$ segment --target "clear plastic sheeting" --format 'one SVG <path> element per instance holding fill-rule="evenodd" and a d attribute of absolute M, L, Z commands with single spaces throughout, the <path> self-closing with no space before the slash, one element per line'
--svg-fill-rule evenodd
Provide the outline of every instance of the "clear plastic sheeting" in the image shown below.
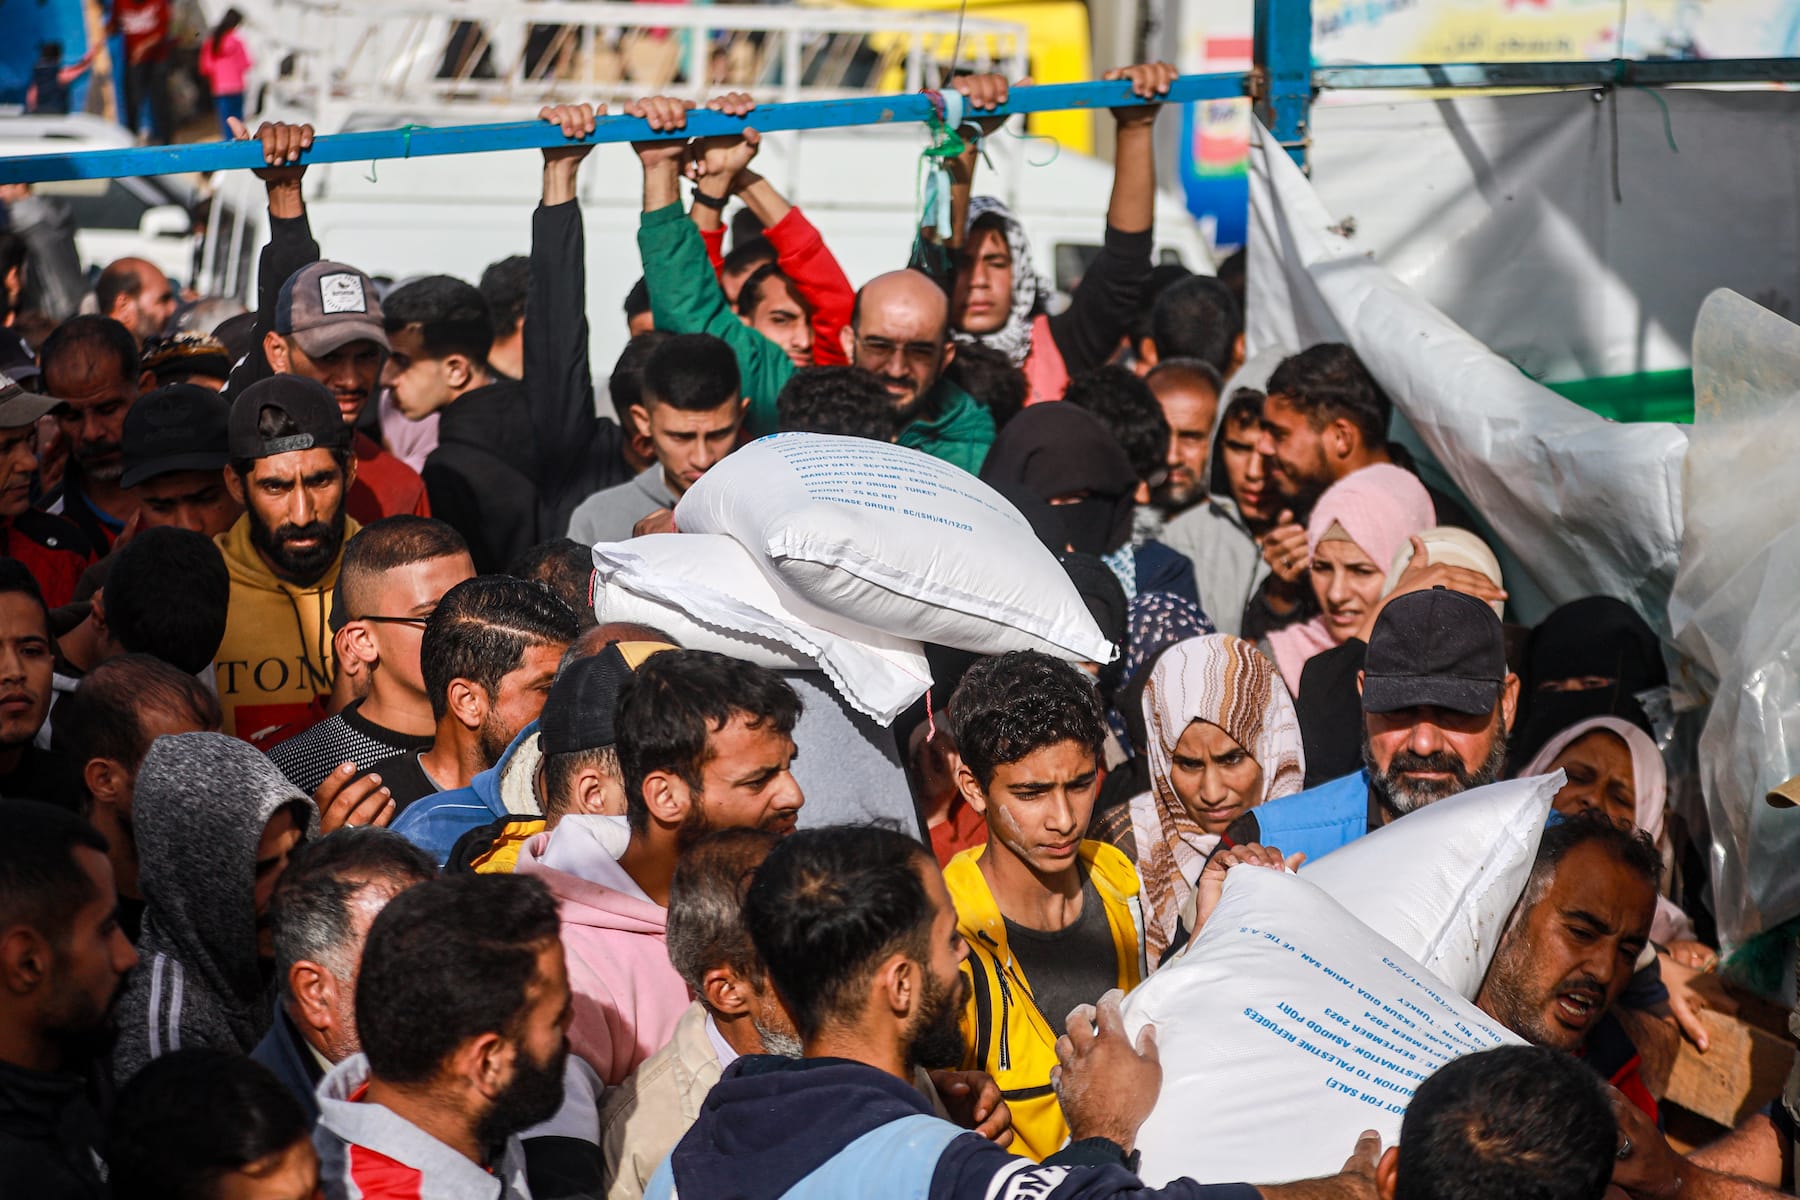
<path fill-rule="evenodd" d="M 1251 148 L 1250 300 L 1247 324 L 1248 349 L 1344 340 L 1355 349 L 1435 458 L 1541 592 L 1554 604 L 1602 593 L 1626 600 L 1664 635 L 1682 528 L 1682 462 L 1687 446 L 1686 427 L 1670 424 L 1618 424 L 1602 419 L 1531 380 L 1452 321 L 1343 236 L 1302 173 L 1260 125 Z"/>
<path fill-rule="evenodd" d="M 1769 789 L 1800 772 L 1800 579 L 1800 473 L 1794 470 L 1795 429 L 1800 428 L 1800 328 L 1733 292 L 1715 291 L 1701 309 L 1693 341 L 1697 415 L 1686 464 L 1684 539 L 1669 612 L 1676 645 L 1682 656 L 1675 679 L 1685 705 L 1712 702 L 1699 740 L 1699 766 L 1712 838 L 1710 864 L 1715 908 L 1723 941 L 1731 945 L 1800 914 L 1800 810 L 1770 808 L 1763 799 Z"/>

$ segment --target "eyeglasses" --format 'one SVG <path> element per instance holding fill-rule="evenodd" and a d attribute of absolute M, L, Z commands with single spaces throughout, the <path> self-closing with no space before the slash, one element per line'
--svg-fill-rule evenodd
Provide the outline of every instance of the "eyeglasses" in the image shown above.
<path fill-rule="evenodd" d="M 884 366 L 900 354 L 908 365 L 929 368 L 942 357 L 943 347 L 940 343 L 924 342 L 912 342 L 900 345 L 884 338 L 855 335 L 860 352 L 857 365 L 873 368 Z"/>
<path fill-rule="evenodd" d="M 402 616 L 364 615 L 354 620 L 380 624 L 393 624 L 414 626 L 422 630 L 426 627 L 429 618 L 422 616 Z"/>

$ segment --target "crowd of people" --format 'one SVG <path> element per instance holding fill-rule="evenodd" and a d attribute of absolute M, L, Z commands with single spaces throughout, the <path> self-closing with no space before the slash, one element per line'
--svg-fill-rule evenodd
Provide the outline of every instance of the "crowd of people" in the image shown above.
<path fill-rule="evenodd" d="M 877 1196 L 1090 1198 L 1143 1193 L 1132 1148 L 1161 1084 L 1154 1033 L 1125 1037 L 1119 995 L 1195 949 L 1234 868 L 1290 870 L 1456 795 L 1517 775 L 1567 776 L 1475 1004 L 1524 1043 L 1458 1059 L 1418 1086 L 1396 1147 L 1366 1135 L 1336 1177 L 1169 1184 L 1166 1194 L 1220 1200 L 1585 1200 L 1768 1196 L 1790 1185 L 1800 1085 L 1716 1145 L 1678 1156 L 1659 1131 L 1659 1073 L 1684 1037 L 1706 1048 L 1695 977 L 1718 964 L 1704 887 L 1709 846 L 1669 811 L 1666 759 L 1649 714 L 1665 668 L 1655 634 L 1621 599 L 1587 597 L 1521 629 L 1479 520 L 1415 473 L 1377 381 L 1344 344 L 1245 354 L 1243 259 L 1208 277 L 1153 262 L 1155 103 L 1175 74 L 1160 63 L 1112 71 L 1148 103 L 1115 110 L 1117 161 L 1099 249 L 1066 303 L 1037 275 L 1024 224 L 978 187 L 979 144 L 1008 85 L 965 77 L 967 150 L 950 160 L 952 221 L 919 230 L 911 262 L 853 287 L 806 215 L 757 172 L 754 101 L 732 93 L 709 107 L 747 120 L 741 135 L 684 138 L 690 102 L 654 97 L 629 106 L 663 137 L 640 143 L 642 279 L 619 315 L 633 334 L 605 386 L 619 420 L 596 415 L 577 186 L 597 111 L 582 104 L 544 110 L 567 140 L 547 151 L 529 251 L 470 282 L 438 274 L 387 288 L 313 239 L 302 185 L 310 127 L 261 127 L 271 230 L 252 310 L 176 334 L 180 314 L 214 311 L 138 259 L 108 267 L 85 314 L 33 312 L 53 251 L 0 235 L 8 333 L 0 335 L 0 1192 L 58 1198 Z M 973 474 L 1016 508 L 1118 653 L 1108 663 L 930 645 L 931 690 L 891 725 L 852 711 L 822 670 L 774 669 L 596 609 L 593 545 L 677 533 L 680 499 L 747 441 L 779 431 L 893 442 Z"/>

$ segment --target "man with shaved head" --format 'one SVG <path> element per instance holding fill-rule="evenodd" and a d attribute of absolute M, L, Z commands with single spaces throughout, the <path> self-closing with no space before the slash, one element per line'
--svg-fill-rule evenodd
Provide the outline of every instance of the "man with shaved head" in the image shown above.
<path fill-rule="evenodd" d="M 684 165 L 695 160 L 742 174 L 756 146 L 754 106 L 747 96 L 735 94 L 710 103 L 712 110 L 749 118 L 744 137 L 704 139 L 691 147 L 679 139 L 633 143 L 644 169 L 644 203 L 638 239 L 656 330 L 679 334 L 711 333 L 729 345 L 739 362 L 745 429 L 754 437 L 776 430 L 776 397 L 797 368 L 784 350 L 768 337 L 743 325 L 733 313 L 711 267 L 697 223 L 681 210 L 679 185 Z M 903 423 L 898 441 L 978 474 L 996 432 L 989 410 L 941 374 L 954 357 L 946 293 L 922 273 L 905 269 L 876 277 L 857 294 L 850 324 L 842 332 L 843 350 L 853 364 L 880 376 Z M 691 102 L 666 96 L 634 102 L 626 111 L 664 133 L 684 130 Z M 695 203 L 718 208 L 725 200 L 705 194 Z M 888 421 L 871 421 L 872 430 L 891 427 Z"/>
<path fill-rule="evenodd" d="M 859 291 L 850 324 L 842 333 L 844 347 L 853 364 L 879 376 L 904 424 L 897 441 L 978 474 L 996 433 L 991 413 L 941 374 L 954 358 L 955 344 L 950 338 L 948 300 L 942 289 L 918 270 L 904 269 L 875 277 Z"/>
<path fill-rule="evenodd" d="M 96 284 L 96 299 L 101 313 L 125 325 L 141 343 L 164 332 L 178 306 L 178 298 L 168 278 L 156 265 L 141 258 L 128 257 L 115 260 L 101 274 Z"/>

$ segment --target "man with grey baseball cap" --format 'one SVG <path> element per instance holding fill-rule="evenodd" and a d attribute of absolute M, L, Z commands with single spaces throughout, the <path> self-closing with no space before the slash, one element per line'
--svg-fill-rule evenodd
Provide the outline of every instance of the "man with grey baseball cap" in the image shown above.
<path fill-rule="evenodd" d="M 362 523 L 397 514 L 430 515 L 424 484 L 419 474 L 355 427 L 377 391 L 382 366 L 389 351 L 379 296 L 370 277 L 353 266 L 324 260 L 308 223 L 301 184 L 306 168 L 296 162 L 312 140 L 312 127 L 265 121 L 254 137 L 261 142 L 267 166 L 255 172 L 269 190 L 270 241 L 262 252 L 259 269 L 259 300 L 251 350 L 233 369 L 225 394 L 235 399 L 249 386 L 274 374 L 297 375 L 321 383 L 331 391 L 345 426 L 352 431 L 350 448 L 358 465 L 347 500 L 348 515 Z"/>
<path fill-rule="evenodd" d="M 47 605 L 53 608 L 69 603 L 84 569 L 93 561 L 88 542 L 79 529 L 68 520 L 31 507 L 31 480 L 37 469 L 37 421 L 59 406 L 59 399 L 27 392 L 7 376 L 0 374 L 0 553 L 23 562 L 38 584 Z"/>
<path fill-rule="evenodd" d="M 1505 764 L 1507 736 L 1515 719 L 1520 683 L 1506 664 L 1502 626 L 1488 603 L 1460 592 L 1436 587 L 1395 596 L 1383 607 L 1372 630 L 1360 683 L 1364 717 L 1363 770 L 1297 794 L 1271 801 L 1244 814 L 1228 830 L 1221 844 L 1261 843 L 1316 858 L 1428 804 L 1498 780 Z"/>

